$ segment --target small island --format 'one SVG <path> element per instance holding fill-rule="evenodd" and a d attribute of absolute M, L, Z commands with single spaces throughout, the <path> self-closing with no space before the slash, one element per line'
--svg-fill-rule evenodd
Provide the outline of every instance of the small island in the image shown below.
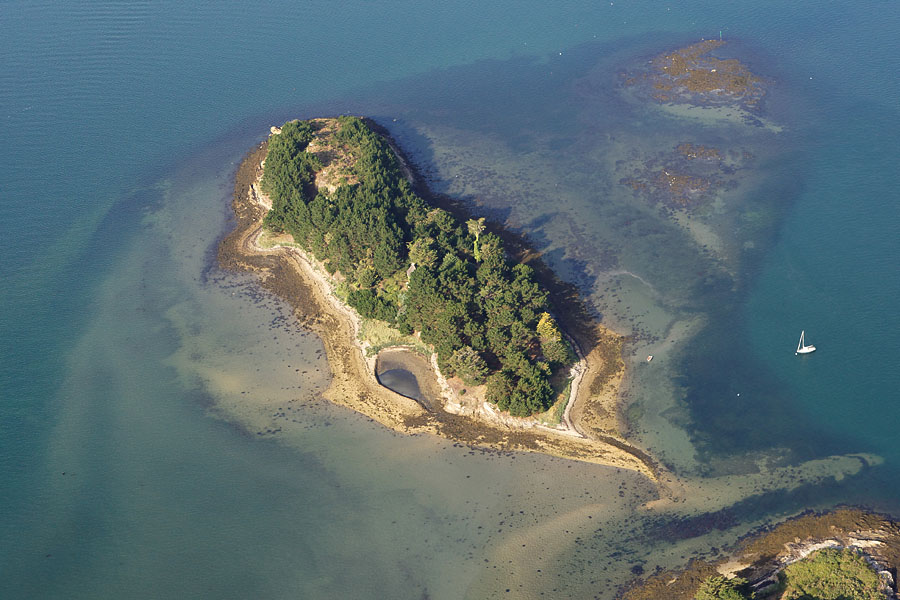
<path fill-rule="evenodd" d="M 333 376 L 326 398 L 358 411 L 395 430 L 410 433 L 432 433 L 471 445 L 506 450 L 534 451 L 640 471 L 655 481 L 658 467 L 649 456 L 623 439 L 617 393 L 624 373 L 620 337 L 590 318 L 571 288 L 557 281 L 523 240 L 482 218 L 441 206 L 416 178 L 394 142 L 372 122 L 354 116 L 285 122 L 245 158 L 236 175 L 234 207 L 238 227 L 220 244 L 219 257 L 222 266 L 258 272 L 263 285 L 291 303 L 301 324 L 322 337 Z M 418 401 L 382 386 L 377 378 L 385 363 L 414 375 L 425 401 Z"/>
<path fill-rule="evenodd" d="M 878 600 L 897 597 L 896 575 L 900 559 L 900 524 L 887 517 L 857 509 L 846 508 L 820 514 L 812 513 L 801 515 L 760 533 L 751 534 L 715 559 L 694 560 L 684 570 L 658 572 L 623 593 L 623 600 L 644 600 L 664 598 L 675 600 Z"/>

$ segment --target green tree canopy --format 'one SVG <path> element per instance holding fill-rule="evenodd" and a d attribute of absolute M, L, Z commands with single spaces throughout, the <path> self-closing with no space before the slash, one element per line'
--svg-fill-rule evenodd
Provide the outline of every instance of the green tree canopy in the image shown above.
<path fill-rule="evenodd" d="M 273 206 L 266 218 L 266 226 L 290 233 L 297 243 L 321 261 L 329 273 L 340 273 L 350 287 L 348 301 L 362 316 L 384 320 L 405 332 L 418 331 L 423 341 L 433 346 L 441 367 L 459 375 L 469 386 L 488 380 L 487 400 L 519 417 L 548 409 L 554 397 L 549 378 L 553 367 L 571 361 L 571 355 L 548 312 L 547 293 L 536 283 L 532 269 L 524 264 L 509 264 L 499 237 L 485 232 L 484 218 L 472 218 L 464 225 L 446 210 L 430 207 L 412 191 L 389 144 L 357 117 L 340 117 L 330 138 L 320 137 L 321 122 L 291 121 L 270 138 L 262 183 L 263 190 L 272 198 Z M 352 175 L 334 189 L 316 189 L 316 175 L 323 167 L 321 160 L 306 150 L 315 139 L 319 155 L 349 157 Z M 410 262 L 417 266 L 406 277 Z"/>

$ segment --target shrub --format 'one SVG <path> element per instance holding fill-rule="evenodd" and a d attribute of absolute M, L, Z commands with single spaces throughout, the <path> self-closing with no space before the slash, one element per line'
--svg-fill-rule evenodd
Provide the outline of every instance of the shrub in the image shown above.
<path fill-rule="evenodd" d="M 483 383 L 488 372 L 488 368 L 485 361 L 474 349 L 469 346 L 463 346 L 454 352 L 449 362 L 450 368 L 468 385 L 478 385 Z"/>
<path fill-rule="evenodd" d="M 728 579 L 722 576 L 714 576 L 708 578 L 703 582 L 693 600 L 747 600 L 747 596 L 742 593 L 741 588 L 747 584 L 746 580 L 739 578 Z"/>
<path fill-rule="evenodd" d="M 373 290 L 369 289 L 351 291 L 348 297 L 348 304 L 358 311 L 360 315 L 366 318 L 373 318 L 388 322 L 394 322 L 396 314 L 396 309 L 393 305 L 377 295 Z"/>

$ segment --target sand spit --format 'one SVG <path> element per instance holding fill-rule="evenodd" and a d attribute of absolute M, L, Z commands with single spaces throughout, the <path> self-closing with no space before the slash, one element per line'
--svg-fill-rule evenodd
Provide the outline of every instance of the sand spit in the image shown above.
<path fill-rule="evenodd" d="M 766 460 L 758 460 L 756 473 L 705 478 L 677 478 L 669 474 L 660 473 L 660 487 L 662 494 L 660 498 L 645 504 L 644 508 L 651 511 L 690 514 L 715 511 L 732 505 L 747 498 L 775 491 L 790 491 L 804 486 L 820 484 L 830 480 L 838 481 L 857 474 L 865 469 L 881 465 L 884 461 L 881 456 L 865 453 L 832 456 L 811 460 L 798 464 L 769 468 Z"/>
<path fill-rule="evenodd" d="M 471 445 L 505 451 L 531 451 L 637 471 L 656 481 L 656 466 L 650 457 L 618 436 L 617 384 L 596 387 L 593 382 L 612 371 L 619 382 L 625 367 L 618 354 L 610 355 L 619 344 L 597 344 L 587 357 L 583 385 L 577 386 L 571 418 L 577 423 L 579 416 L 587 413 L 594 416 L 592 424 L 579 434 L 547 428 L 516 428 L 488 419 L 484 414 L 458 415 L 441 410 L 429 412 L 414 400 L 381 386 L 375 375 L 375 357 L 368 357 L 358 341 L 359 320 L 355 312 L 344 305 L 332 292 L 331 283 L 313 261 L 297 248 L 287 247 L 262 248 L 257 244 L 266 210 L 265 201 L 257 191 L 256 185 L 262 173 L 261 165 L 268 147 L 265 141 L 248 154 L 239 167 L 236 176 L 233 205 L 237 226 L 220 244 L 218 258 L 224 268 L 256 272 L 263 286 L 291 304 L 301 326 L 314 332 L 323 340 L 333 380 L 324 397 L 335 403 L 355 410 L 396 431 L 409 434 L 430 433 Z M 447 390 L 439 375 L 431 372 L 445 395 Z M 615 335 L 604 331 L 607 338 Z"/>

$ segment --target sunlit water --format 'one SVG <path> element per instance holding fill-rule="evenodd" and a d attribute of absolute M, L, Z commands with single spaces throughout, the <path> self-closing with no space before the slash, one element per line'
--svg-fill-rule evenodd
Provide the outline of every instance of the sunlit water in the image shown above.
<path fill-rule="evenodd" d="M 677 564 L 743 534 L 747 527 L 800 509 L 851 501 L 896 510 L 899 458 L 895 447 L 898 344 L 896 211 L 897 15 L 880 3 L 803 4 L 752 9 L 703 1 L 668 7 L 652 2 L 425 6 L 411 2 L 391 6 L 284 5 L 116 3 L 88 5 L 48 2 L 0 5 L 0 110 L 4 175 L 0 190 L 2 339 L 0 427 L 0 595 L 13 598 L 304 597 L 314 598 L 607 597 L 640 570 Z M 465 199 L 473 209 L 526 234 L 561 276 L 578 285 L 608 325 L 627 335 L 634 438 L 685 476 L 751 472 L 761 458 L 795 461 L 861 450 L 883 455 L 885 464 L 843 481 L 754 498 L 684 524 L 639 508 L 654 492 L 638 475 L 540 456 L 486 453 L 427 436 L 405 438 L 319 398 L 330 377 L 320 341 L 297 327 L 287 306 L 259 291 L 250 276 L 220 272 L 213 263 L 216 240 L 227 230 L 232 172 L 243 153 L 273 124 L 291 118 L 346 112 L 370 115 L 392 131 L 437 191 Z M 751 68 L 773 79 L 766 115 L 784 131 L 672 116 L 622 94 L 618 75 L 667 48 L 721 31 Z M 684 141 L 747 150 L 756 158 L 713 212 L 675 223 L 618 182 L 634 165 Z M 820 349 L 810 357 L 792 355 L 801 328 Z"/>

